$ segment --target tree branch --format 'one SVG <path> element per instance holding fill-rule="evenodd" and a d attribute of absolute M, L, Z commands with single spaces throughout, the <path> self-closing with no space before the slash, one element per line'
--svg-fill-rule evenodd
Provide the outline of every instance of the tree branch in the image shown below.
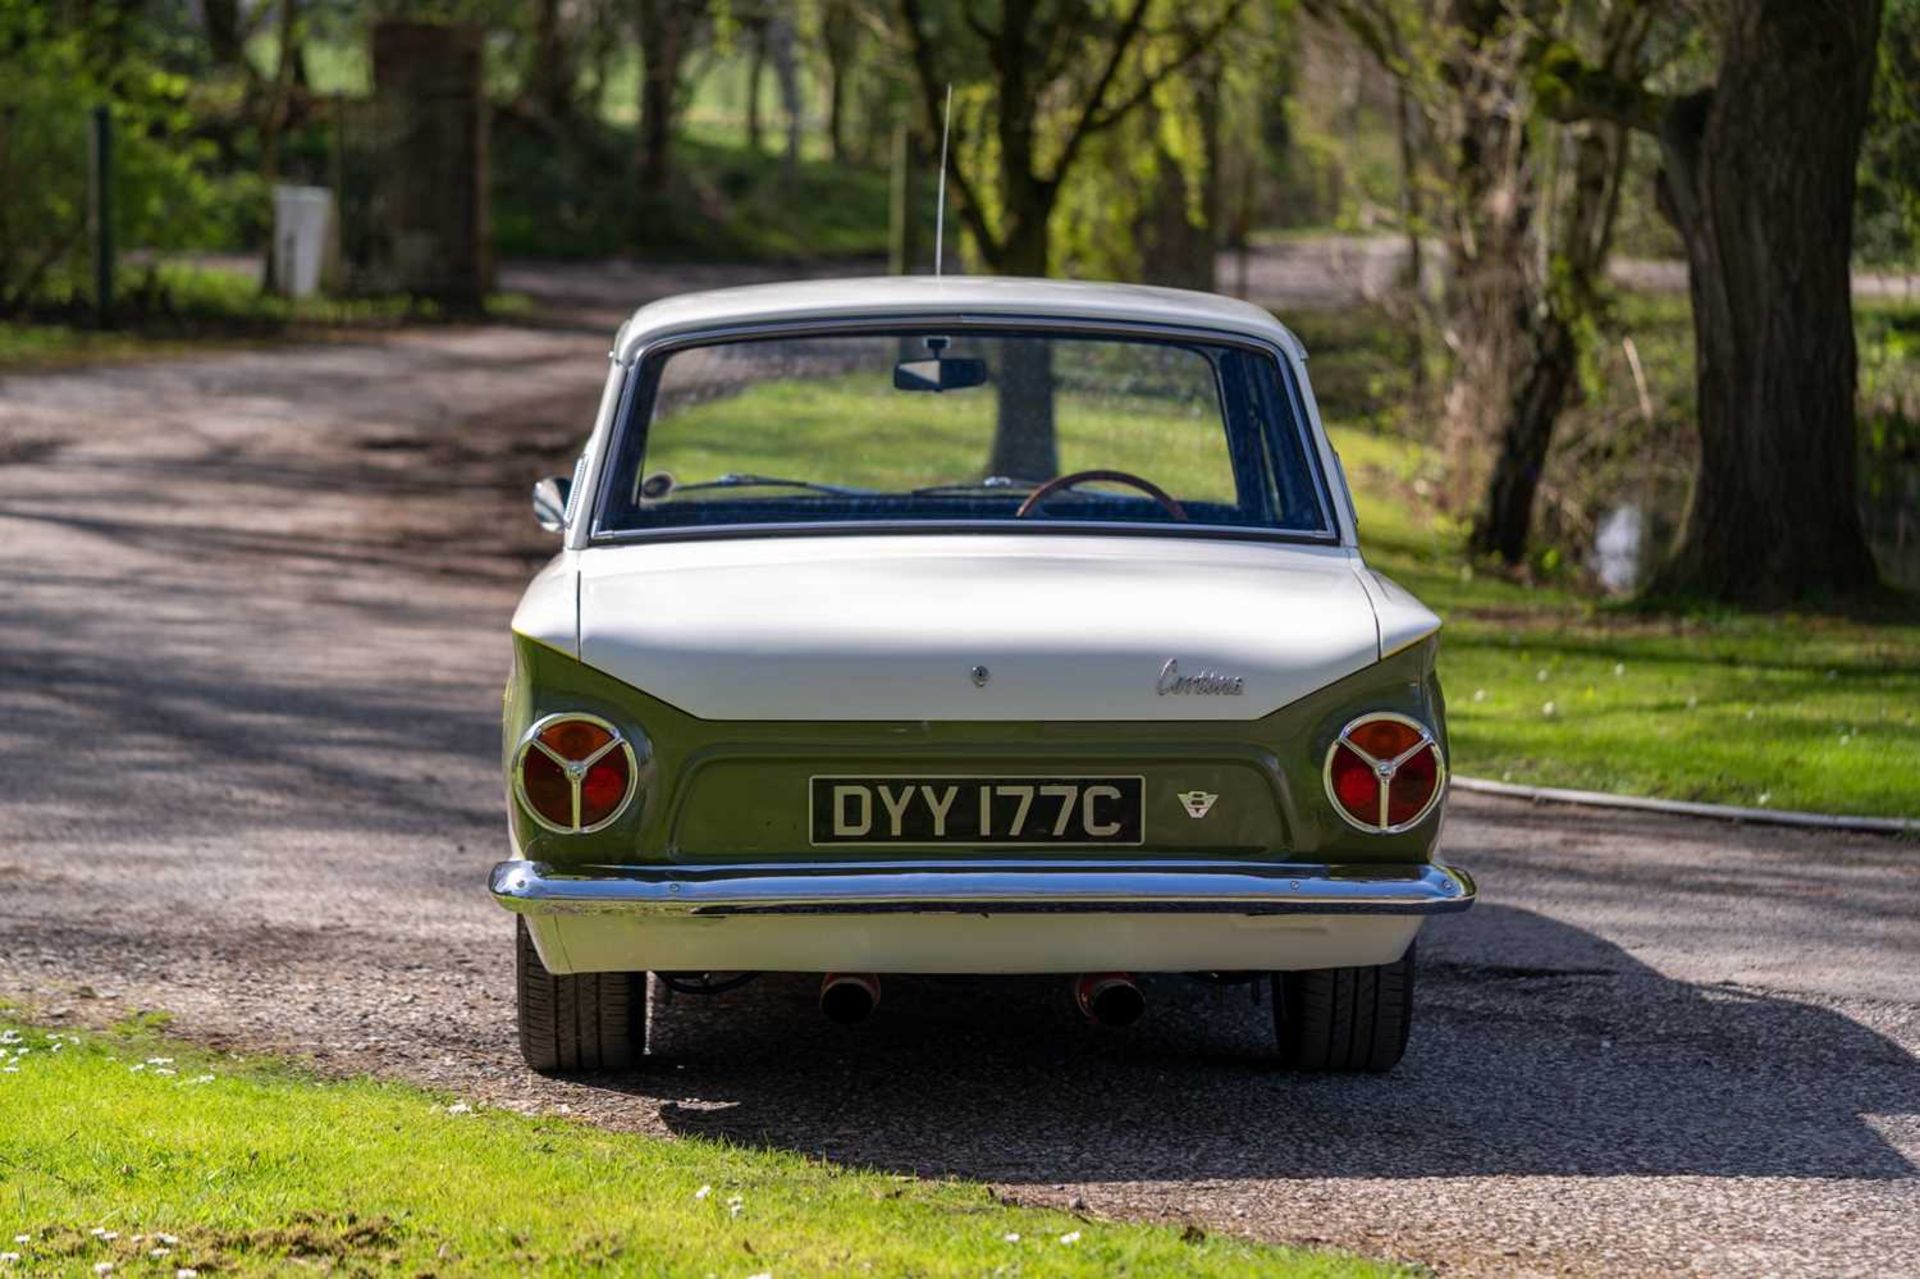
<path fill-rule="evenodd" d="M 1535 98 L 1542 113 L 1562 123 L 1598 120 L 1658 136 L 1665 116 L 1677 100 L 1651 91 L 1638 82 L 1585 62 L 1573 49 L 1558 45 L 1543 57 L 1534 79 Z"/>
<path fill-rule="evenodd" d="M 1214 45 L 1243 9 L 1247 0 L 1231 0 L 1218 19 L 1206 30 L 1192 38 L 1178 56 L 1144 78 L 1139 86 L 1119 102 L 1103 110 L 1099 107 L 1125 48 L 1116 45 L 1115 57 L 1109 64 L 1095 95 L 1090 98 L 1054 169 L 1051 181 L 1058 183 L 1063 180 L 1080 147 L 1086 139 L 1113 126 L 1148 99 L 1159 86 Z M 1142 0 L 1133 13 L 1135 17 L 1143 15 L 1146 3 Z"/>
<path fill-rule="evenodd" d="M 1400 35 L 1390 16 L 1380 12 L 1369 12 L 1364 4 L 1352 2 L 1342 3 L 1337 0 L 1302 0 L 1301 6 L 1310 17 L 1331 26 L 1344 26 L 1384 70 L 1397 74 L 1396 67 L 1403 59 Z"/>
<path fill-rule="evenodd" d="M 935 125 L 941 122 L 945 85 L 934 63 L 932 50 L 926 39 L 919 0 L 898 0 L 902 23 L 907 29 L 910 57 L 928 120 Z M 996 264 L 1006 246 L 993 235 L 975 189 L 960 165 L 958 151 L 950 151 L 947 160 L 947 175 L 961 197 L 959 213 L 974 236 L 982 254 L 990 264 Z"/>
<path fill-rule="evenodd" d="M 1067 171 L 1084 139 L 1091 121 L 1103 105 L 1105 97 L 1127 54 L 1143 25 L 1149 0 L 1136 0 L 1116 33 L 1110 55 L 1082 108 L 1080 117 L 1071 131 L 1049 182 L 1058 183 Z"/>
<path fill-rule="evenodd" d="M 1084 0 L 1068 6 L 1068 12 L 1055 22 L 1043 25 L 1046 41 L 1041 48 L 1041 66 L 1039 80 L 1042 84 L 1052 83 L 1062 75 L 1068 61 L 1077 53 L 1082 33 L 1093 12 L 1093 5 Z"/>
<path fill-rule="evenodd" d="M 1000 30 L 988 26 L 984 19 L 977 15 L 970 0 L 962 8 L 962 18 L 966 25 L 987 45 L 991 45 L 1000 39 L 1001 34 Z"/>

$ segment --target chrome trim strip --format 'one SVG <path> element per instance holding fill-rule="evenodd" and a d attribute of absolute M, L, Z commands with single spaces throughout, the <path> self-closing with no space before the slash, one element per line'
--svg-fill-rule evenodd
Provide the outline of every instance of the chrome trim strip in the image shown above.
<path fill-rule="evenodd" d="M 838 531 L 970 531 L 975 523 L 1001 528 L 1013 521 L 987 520 L 968 522 L 925 520 L 762 523 L 668 526 L 650 529 L 612 530 L 601 525 L 613 469 L 634 418 L 644 378 L 638 375 L 653 356 L 692 347 L 823 333 L 855 336 L 910 328 L 980 331 L 1030 331 L 1175 343 L 1184 341 L 1233 346 L 1272 358 L 1285 386 L 1295 433 L 1313 475 L 1322 523 L 1316 530 L 1290 530 L 1238 525 L 1190 525 L 1183 536 L 1346 545 L 1321 450 L 1325 437 L 1305 411 L 1309 402 L 1288 349 L 1267 335 L 1234 328 L 1105 319 L 1090 320 L 1069 315 L 1030 315 L 984 310 L 915 309 L 881 306 L 868 313 L 822 318 L 788 318 L 665 332 L 638 346 L 624 366 L 630 371 L 605 445 L 582 547 L 640 541 L 666 541 Z M 1096 525 L 1125 536 L 1167 531 L 1161 523 L 1043 520 L 1028 521 L 1032 532 L 1083 531 Z M 1281 329 L 1299 346 L 1299 338 L 1282 324 Z"/>
<path fill-rule="evenodd" d="M 1247 526 L 1048 519 L 1009 520 L 928 520 L 789 521 L 742 524 L 687 525 L 635 530 L 594 530 L 588 546 L 610 546 L 682 541 L 734 539 L 755 536 L 831 536 L 995 534 L 1053 535 L 1074 534 L 1129 537 L 1158 536 L 1196 540 L 1236 541 L 1336 547 L 1341 545 L 1337 532 L 1297 533 Z"/>
<path fill-rule="evenodd" d="M 1307 863 L 1136 861 L 938 861 L 702 866 L 600 866 L 567 871 L 536 861 L 499 862 L 490 874 L 490 891 L 502 906 L 519 914 L 618 912 L 711 916 L 772 913 L 1132 913 L 1171 911 L 1247 915 L 1358 913 L 1367 914 L 1435 914 L 1465 910 L 1475 901 L 1476 887 L 1468 873 L 1445 865 L 1341 866 Z"/>

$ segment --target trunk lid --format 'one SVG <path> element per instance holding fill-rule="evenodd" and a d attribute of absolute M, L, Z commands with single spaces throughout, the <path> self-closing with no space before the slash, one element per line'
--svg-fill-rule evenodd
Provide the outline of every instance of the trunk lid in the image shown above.
<path fill-rule="evenodd" d="M 1349 549 L 1265 542 L 1046 533 L 753 537 L 591 547 L 580 559 L 579 638 L 582 661 L 696 717 L 709 720 L 873 722 L 1232 721 L 1257 719 L 1379 659 L 1379 629 L 1355 556 Z"/>

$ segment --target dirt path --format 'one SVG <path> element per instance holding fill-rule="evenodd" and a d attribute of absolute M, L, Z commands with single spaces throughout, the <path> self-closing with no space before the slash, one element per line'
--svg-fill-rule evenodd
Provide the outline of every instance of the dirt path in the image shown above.
<path fill-rule="evenodd" d="M 172 1010 L 183 1033 L 456 1088 L 505 1106 L 556 1107 L 643 1132 L 712 1135 L 917 1172 L 984 1178 L 1021 1197 L 1406 1257 L 1465 1272 L 1885 1273 L 1912 1266 L 1920 1197 L 1920 857 L 1912 845 L 1528 807 L 1462 797 L 1449 820 L 1448 851 L 1482 877 L 1486 905 L 1425 935 L 1421 1024 L 1407 1063 L 1387 1079 L 1301 1079 L 1263 1067 L 1264 1009 L 1172 979 L 1154 983 L 1151 1021 L 1138 1034 L 1097 1035 L 1068 1015 L 1056 982 L 891 983 L 881 1016 L 850 1034 L 820 1022 L 805 981 L 772 978 L 715 1003 L 658 1003 L 659 1057 L 648 1074 L 589 1084 L 552 1084 L 520 1068 L 511 1043 L 509 927 L 481 886 L 505 846 L 495 738 L 507 619 L 523 578 L 547 546 L 524 512 L 526 482 L 562 464 L 597 396 L 608 333 L 560 329 L 417 332 L 389 340 L 0 381 L 0 991 L 81 1020 L 141 1007 Z"/>

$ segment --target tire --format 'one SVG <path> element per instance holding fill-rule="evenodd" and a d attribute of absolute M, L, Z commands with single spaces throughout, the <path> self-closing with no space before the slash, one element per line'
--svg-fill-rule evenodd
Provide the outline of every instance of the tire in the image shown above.
<path fill-rule="evenodd" d="M 1288 1068 L 1305 1071 L 1378 1073 L 1390 1070 L 1401 1060 L 1407 1045 L 1412 1021 L 1415 957 L 1413 945 L 1400 959 L 1389 964 L 1276 973 L 1273 977 L 1273 1008 L 1280 1060 Z"/>
<path fill-rule="evenodd" d="M 522 1054 L 529 1067 L 543 1073 L 562 1073 L 629 1070 L 639 1065 L 645 1052 L 647 1016 L 647 975 L 643 973 L 552 974 L 543 966 L 524 919 L 516 919 L 516 986 L 518 1031 Z"/>

